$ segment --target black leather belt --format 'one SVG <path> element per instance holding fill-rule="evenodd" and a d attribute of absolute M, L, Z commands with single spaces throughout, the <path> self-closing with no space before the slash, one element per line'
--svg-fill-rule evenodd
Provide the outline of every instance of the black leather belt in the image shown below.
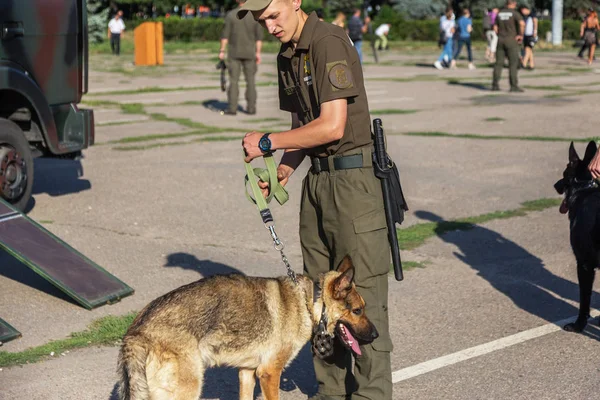
<path fill-rule="evenodd" d="M 334 156 L 333 161 L 334 169 L 338 170 L 360 168 L 362 168 L 364 164 L 363 161 L 363 153 L 350 155 L 344 156 Z M 320 158 L 314 157 L 311 158 L 312 168 L 312 173 L 319 173 L 323 171 L 329 171 L 329 166 L 328 157 Z"/>

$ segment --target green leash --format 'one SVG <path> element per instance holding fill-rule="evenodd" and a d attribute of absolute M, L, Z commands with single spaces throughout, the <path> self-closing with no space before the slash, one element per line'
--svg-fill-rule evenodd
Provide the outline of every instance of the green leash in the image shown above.
<path fill-rule="evenodd" d="M 287 275 L 297 284 L 297 279 L 295 273 L 292 269 L 287 258 L 283 252 L 284 246 L 283 242 L 279 239 L 275 230 L 275 226 L 273 217 L 268 205 L 274 197 L 281 206 L 289 200 L 289 194 L 279 182 L 277 175 L 277 168 L 271 152 L 264 155 L 263 159 L 266 165 L 266 169 L 260 168 L 252 168 L 250 164 L 244 161 L 246 172 L 245 180 L 246 196 L 249 200 L 257 206 L 263 222 L 265 226 L 269 231 L 274 244 L 274 248 L 280 252 L 283 261 L 287 269 Z M 261 190 L 258 185 L 258 180 L 269 183 L 269 191 L 266 199 L 263 195 Z M 253 198 L 248 192 L 248 183 L 249 183 L 253 194 Z M 246 155 L 244 154 L 244 160 Z"/>
<path fill-rule="evenodd" d="M 268 210 L 268 202 L 269 204 L 274 196 L 280 205 L 285 204 L 289 198 L 289 194 L 279 182 L 277 178 L 277 168 L 274 160 L 272 154 L 268 154 L 262 157 L 267 168 L 252 168 L 250 164 L 245 162 L 246 174 L 245 179 L 246 193 L 246 197 L 257 206 L 262 217 L 263 211 Z M 266 198 L 263 195 L 256 178 L 264 182 L 269 182 L 269 192 Z M 249 182 L 254 197 L 249 195 L 247 188 Z M 263 222 L 266 222 L 263 217 Z"/>

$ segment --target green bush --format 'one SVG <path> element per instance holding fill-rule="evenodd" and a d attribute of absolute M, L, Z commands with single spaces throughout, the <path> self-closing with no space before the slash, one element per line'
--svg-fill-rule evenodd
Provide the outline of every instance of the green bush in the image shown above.
<path fill-rule="evenodd" d="M 158 18 L 157 21 L 162 21 L 164 28 L 164 37 L 166 41 L 181 41 L 185 42 L 196 41 L 218 41 L 224 26 L 224 19 L 206 18 L 182 19 L 178 17 Z M 386 5 L 372 23 L 375 30 L 380 24 L 385 23 L 391 24 L 389 39 L 394 40 L 438 41 L 439 22 L 437 19 L 423 20 L 406 20 Z M 580 22 L 575 20 L 564 20 L 563 25 L 563 40 L 574 40 L 579 39 Z M 485 40 L 481 20 L 473 20 L 472 40 Z M 547 32 L 551 30 L 551 21 L 547 20 L 539 21 L 538 32 L 540 39 L 544 40 Z M 146 21 L 140 20 L 126 22 L 130 33 L 136 26 Z M 273 41 L 277 40 L 265 31 L 264 41 Z"/>

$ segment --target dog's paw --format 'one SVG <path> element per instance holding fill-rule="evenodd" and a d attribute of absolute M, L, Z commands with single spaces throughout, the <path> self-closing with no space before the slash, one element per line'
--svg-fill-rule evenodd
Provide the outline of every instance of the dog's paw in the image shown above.
<path fill-rule="evenodd" d="M 570 323 L 564 326 L 563 329 L 568 332 L 581 333 L 584 329 L 586 325 L 586 323 L 585 322 L 581 323 L 580 321 L 577 321 L 573 323 Z"/>

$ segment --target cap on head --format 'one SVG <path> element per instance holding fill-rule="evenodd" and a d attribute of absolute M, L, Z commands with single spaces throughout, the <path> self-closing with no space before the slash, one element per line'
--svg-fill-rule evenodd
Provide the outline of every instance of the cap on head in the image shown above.
<path fill-rule="evenodd" d="M 267 7 L 273 0 L 247 0 L 240 8 L 237 13 L 237 19 L 243 19 L 249 11 L 258 11 L 263 9 Z"/>

